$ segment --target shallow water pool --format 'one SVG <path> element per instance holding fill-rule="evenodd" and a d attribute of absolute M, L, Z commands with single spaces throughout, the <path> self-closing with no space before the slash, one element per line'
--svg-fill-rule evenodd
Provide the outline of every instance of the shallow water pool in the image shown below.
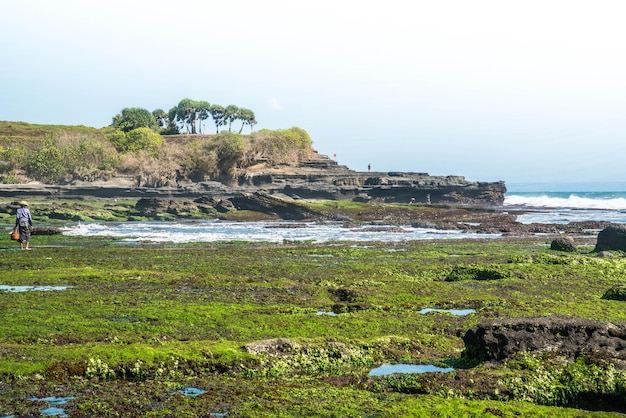
<path fill-rule="evenodd" d="M 418 374 L 425 373 L 440 372 L 445 373 L 454 371 L 454 368 L 442 368 L 431 364 L 429 365 L 398 364 L 386 364 L 371 370 L 368 374 L 368 376 L 382 376 L 397 373 L 409 374 L 410 373 Z"/>
<path fill-rule="evenodd" d="M 72 288 L 72 286 L 36 286 L 38 285 L 30 286 L 22 286 L 4 285 L 0 285 L 0 291 L 11 292 L 15 292 L 38 291 L 56 291 L 67 290 Z"/>
<path fill-rule="evenodd" d="M 429 308 L 425 308 L 420 311 L 421 314 L 426 314 L 430 312 L 437 312 L 448 313 L 455 316 L 466 316 L 470 314 L 474 313 L 477 311 L 474 309 L 449 309 Z"/>

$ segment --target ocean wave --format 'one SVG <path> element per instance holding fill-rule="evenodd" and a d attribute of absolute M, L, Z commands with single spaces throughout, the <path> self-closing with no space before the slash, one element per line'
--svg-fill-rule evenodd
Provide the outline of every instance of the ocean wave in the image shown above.
<path fill-rule="evenodd" d="M 322 224 L 310 223 L 298 228 L 276 228 L 277 225 L 285 225 L 285 223 L 259 222 L 227 222 L 199 221 L 197 222 L 135 222 L 113 223 L 84 223 L 64 228 L 63 234 L 73 236 L 104 236 L 117 238 L 122 242 L 170 242 L 177 243 L 235 241 L 264 242 L 305 241 L 318 242 L 341 241 L 371 241 L 396 242 L 426 239 L 469 238 L 498 238 L 502 234 L 479 234 L 469 233 L 459 230 L 439 230 L 424 228 L 403 227 L 403 234 L 393 229 L 385 230 L 362 228 L 345 228 L 338 224 Z"/>
<path fill-rule="evenodd" d="M 596 196 L 592 197 L 580 196 L 576 194 L 571 194 L 565 197 L 557 196 L 551 196 L 547 194 L 539 195 L 530 195 L 515 194 L 505 197 L 504 205 L 509 206 L 547 208 L 561 208 L 584 209 L 611 210 L 626 210 L 626 198 L 622 197 L 612 197 Z"/>

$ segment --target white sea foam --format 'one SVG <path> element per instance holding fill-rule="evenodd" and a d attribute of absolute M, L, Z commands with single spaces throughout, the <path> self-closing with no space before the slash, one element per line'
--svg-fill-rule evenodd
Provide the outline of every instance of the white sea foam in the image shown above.
<path fill-rule="evenodd" d="M 401 227 L 406 232 L 396 232 L 380 230 L 374 231 L 364 228 L 346 228 L 337 224 L 319 224 L 313 223 L 299 224 L 260 222 L 195 221 L 197 222 L 136 222 L 114 223 L 85 223 L 65 228 L 63 234 L 73 236 L 104 236 L 118 238 L 123 242 L 168 242 L 177 243 L 233 241 L 265 242 L 304 241 L 318 242 L 341 241 L 370 241 L 397 242 L 422 239 L 461 238 L 498 238 L 501 234 L 475 234 L 458 231 L 445 231 L 425 228 Z"/>
<path fill-rule="evenodd" d="M 66 228 L 63 234 L 78 236 L 104 236 L 117 238 L 122 242 L 167 242 L 178 243 L 232 241 L 264 242 L 305 241 L 317 242 L 348 241 L 364 242 L 368 241 L 395 242 L 429 239 L 482 238 L 498 238 L 501 234 L 473 234 L 456 230 L 446 231 L 424 228 L 402 227 L 404 232 L 385 231 L 380 227 L 376 232 L 366 228 L 346 228 L 339 224 L 295 223 L 283 222 L 230 222 L 214 220 L 207 221 L 93 223 L 83 223 Z M 504 209 L 523 209 L 524 213 L 517 216 L 517 221 L 523 223 L 559 223 L 563 224 L 580 221 L 605 221 L 619 223 L 626 223 L 626 192 L 613 191 L 609 192 L 594 191 L 586 192 L 575 192 L 558 191 L 554 192 L 512 192 L 505 196 Z"/>
<path fill-rule="evenodd" d="M 505 197 L 504 206 L 534 207 L 541 208 L 567 208 L 590 209 L 621 210 L 626 210 L 626 198 L 622 197 L 604 197 L 598 196 L 590 197 L 586 197 L 575 194 L 571 194 L 567 197 L 551 196 L 547 194 L 535 195 L 518 195 L 515 194 Z"/>

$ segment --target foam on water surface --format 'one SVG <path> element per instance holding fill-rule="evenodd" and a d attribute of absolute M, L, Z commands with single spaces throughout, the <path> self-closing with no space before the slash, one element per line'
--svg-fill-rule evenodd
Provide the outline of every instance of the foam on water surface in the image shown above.
<path fill-rule="evenodd" d="M 178 222 L 154 222 L 98 223 L 85 223 L 65 228 L 63 234 L 71 236 L 107 236 L 130 242 L 168 242 L 177 243 L 237 241 L 281 243 L 285 241 L 302 241 L 321 242 L 344 241 L 364 241 L 398 242 L 425 239 L 498 238 L 501 234 L 474 234 L 456 230 L 449 231 L 426 228 L 414 228 L 410 226 L 402 226 L 403 232 L 395 232 L 391 229 L 373 231 L 367 227 L 357 228 L 345 228 L 338 224 L 328 224 L 306 223 L 306 227 L 290 228 L 274 228 L 277 223 L 267 222 L 235 222 L 213 221 Z"/>

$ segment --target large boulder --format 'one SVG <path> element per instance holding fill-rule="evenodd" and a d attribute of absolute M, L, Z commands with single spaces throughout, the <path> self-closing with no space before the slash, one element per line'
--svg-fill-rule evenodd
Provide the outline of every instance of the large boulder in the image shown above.
<path fill-rule="evenodd" d="M 626 251 L 626 225 L 616 224 L 611 224 L 605 228 L 598 234 L 596 246 L 594 251 L 596 252 L 612 250 L 617 250 Z"/>
<path fill-rule="evenodd" d="M 278 216 L 282 219 L 293 220 L 299 220 L 308 219 L 321 216 L 320 214 L 303 206 L 293 202 L 263 193 L 256 192 L 251 194 L 244 194 L 230 199 L 236 209 L 243 210 L 249 210 Z"/>
<path fill-rule="evenodd" d="M 562 236 L 554 239 L 551 243 L 551 249 L 556 251 L 571 252 L 575 252 L 577 248 L 574 239 L 570 236 Z"/>
<path fill-rule="evenodd" d="M 463 338 L 466 347 L 464 354 L 467 358 L 477 361 L 502 361 L 512 357 L 519 352 L 554 352 L 567 358 L 574 359 L 582 354 L 594 359 L 600 359 L 611 362 L 620 368 L 626 368 L 626 326 L 622 324 L 617 324 L 561 315 L 546 316 L 510 318 L 485 322 L 478 325 L 467 331 Z"/>
<path fill-rule="evenodd" d="M 150 217 L 157 215 L 159 213 L 167 212 L 168 200 L 160 198 L 142 198 L 136 203 L 135 208 L 139 215 L 143 216 Z"/>

